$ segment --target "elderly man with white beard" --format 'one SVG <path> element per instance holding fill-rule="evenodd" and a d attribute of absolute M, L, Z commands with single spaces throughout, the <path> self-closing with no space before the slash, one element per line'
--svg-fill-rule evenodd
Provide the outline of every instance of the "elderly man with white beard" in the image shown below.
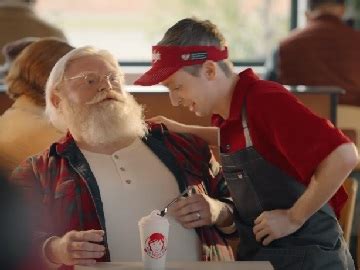
<path fill-rule="evenodd" d="M 35 234 L 34 244 L 47 266 L 66 268 L 110 260 L 110 251 L 112 261 L 141 261 L 141 255 L 137 221 L 155 209 L 160 209 L 186 189 L 192 188 L 192 195 L 182 198 L 169 209 L 170 230 L 167 260 L 178 261 L 203 260 L 234 260 L 233 253 L 226 240 L 235 229 L 233 222 L 233 205 L 224 180 L 205 142 L 195 136 L 168 132 L 165 126 L 159 125 L 147 126 L 144 120 L 143 109 L 130 94 L 124 91 L 123 76 L 116 60 L 109 52 L 91 47 L 82 47 L 72 51 L 60 59 L 51 72 L 46 87 L 46 112 L 51 122 L 60 129 L 68 131 L 66 137 L 53 144 L 45 151 L 24 161 L 13 173 L 12 180 L 22 187 L 33 210 L 32 217 Z"/>

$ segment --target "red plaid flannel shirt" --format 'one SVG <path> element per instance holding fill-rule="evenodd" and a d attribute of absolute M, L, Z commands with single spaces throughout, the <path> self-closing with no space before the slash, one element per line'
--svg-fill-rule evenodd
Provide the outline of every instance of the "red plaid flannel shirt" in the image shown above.
<path fill-rule="evenodd" d="M 13 173 L 12 180 L 24 189 L 26 197 L 32 209 L 32 218 L 35 228 L 34 245 L 38 251 L 44 241 L 51 236 L 61 236 L 72 230 L 79 230 L 102 229 L 106 231 L 100 193 L 94 177 L 87 162 L 69 133 L 65 138 L 54 144 L 46 151 L 39 155 L 31 157 L 21 164 Z M 214 177 L 212 171 L 213 159 L 207 144 L 193 135 L 170 133 L 160 125 L 153 125 L 149 131 L 149 135 L 142 141 L 158 156 L 174 175 L 178 183 L 179 190 L 183 191 L 186 187 L 191 186 L 195 188 L 196 192 L 207 194 L 212 197 L 232 204 L 230 196 L 223 177 L 221 173 Z M 229 261 L 234 259 L 232 250 L 226 241 L 225 237 L 215 226 L 204 226 L 196 230 L 202 246 L 202 261 Z M 110 261 L 110 256 L 108 249 L 101 261 Z M 105 247 L 107 245 L 105 236 Z"/>

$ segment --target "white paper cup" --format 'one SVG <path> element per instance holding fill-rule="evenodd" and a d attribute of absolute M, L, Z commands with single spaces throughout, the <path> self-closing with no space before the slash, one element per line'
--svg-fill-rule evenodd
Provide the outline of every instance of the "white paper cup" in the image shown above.
<path fill-rule="evenodd" d="M 140 238 L 141 244 L 142 258 L 144 269 L 160 270 L 165 268 L 168 241 L 169 223 L 167 218 L 159 216 L 160 212 L 161 211 L 155 210 L 148 216 L 141 218 L 138 224 L 139 226 Z"/>

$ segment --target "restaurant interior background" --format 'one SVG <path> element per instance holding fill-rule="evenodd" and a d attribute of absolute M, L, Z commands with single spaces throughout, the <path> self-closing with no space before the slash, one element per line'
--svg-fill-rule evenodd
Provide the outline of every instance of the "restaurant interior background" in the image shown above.
<path fill-rule="evenodd" d="M 292 29 L 304 26 L 306 22 L 304 15 L 306 7 L 306 0 L 197 0 L 103 0 L 64 0 L 60 1 L 48 0 L 38 0 L 35 8 L 41 17 L 56 25 L 63 30 L 70 43 L 75 46 L 92 45 L 109 50 L 117 56 L 124 71 L 129 84 L 150 65 L 151 57 L 151 46 L 161 39 L 166 29 L 180 19 L 185 17 L 196 16 L 203 19 L 208 18 L 218 25 L 228 42 L 230 56 L 237 70 L 242 70 L 246 67 L 252 67 L 259 75 L 263 75 L 265 61 L 280 40 L 287 36 Z M 346 19 L 356 28 L 360 30 L 360 0 L 348 0 L 350 5 L 347 11 Z M 357 233 L 360 223 L 360 194 L 358 194 L 353 227 L 351 248 L 354 252 Z M 355 177 L 360 180 L 360 173 L 355 173 Z"/>
<path fill-rule="evenodd" d="M 77 46 L 92 44 L 109 50 L 116 55 L 127 72 L 134 72 L 141 69 L 132 69 L 128 67 L 140 67 L 149 65 L 151 54 L 150 47 L 160 40 L 166 29 L 180 19 L 185 17 L 194 16 L 201 18 L 208 18 L 216 23 L 227 39 L 230 49 L 230 56 L 236 66 L 255 66 L 261 72 L 266 58 L 282 38 L 286 37 L 291 29 L 304 26 L 306 22 L 304 14 L 306 7 L 306 0 L 223 0 L 219 6 L 219 1 L 213 0 L 139 0 L 135 1 L 129 0 L 67 0 L 59 1 L 37 0 L 36 9 L 41 16 L 56 25 L 63 30 L 72 45 Z M 346 19 L 352 19 L 355 27 L 360 28 L 360 0 L 348 0 L 350 5 L 347 11 Z"/>

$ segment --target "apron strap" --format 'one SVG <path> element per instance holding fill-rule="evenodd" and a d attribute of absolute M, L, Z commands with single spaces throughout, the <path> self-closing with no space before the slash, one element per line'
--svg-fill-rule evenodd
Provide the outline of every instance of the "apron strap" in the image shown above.
<path fill-rule="evenodd" d="M 246 147 L 250 147 L 254 145 L 253 144 L 250 134 L 248 126 L 247 118 L 246 105 L 246 98 L 245 96 L 242 108 L 242 125 L 245 138 L 246 146 Z"/>

